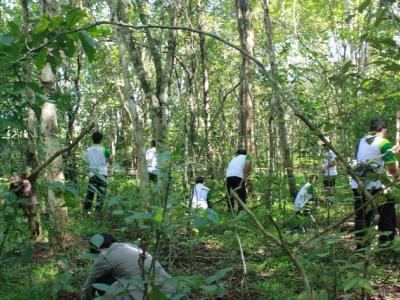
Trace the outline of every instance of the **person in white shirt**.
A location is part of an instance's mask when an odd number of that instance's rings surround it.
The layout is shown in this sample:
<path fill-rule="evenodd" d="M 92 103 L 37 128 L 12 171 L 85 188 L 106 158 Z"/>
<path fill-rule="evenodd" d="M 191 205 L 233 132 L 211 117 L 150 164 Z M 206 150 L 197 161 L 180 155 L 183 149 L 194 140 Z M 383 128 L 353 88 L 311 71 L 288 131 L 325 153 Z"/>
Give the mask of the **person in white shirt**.
<path fill-rule="evenodd" d="M 396 166 L 396 160 L 394 154 L 398 149 L 392 145 L 390 141 L 385 138 L 388 131 L 388 124 L 385 118 L 378 116 L 371 119 L 370 124 L 370 132 L 365 135 L 358 141 L 355 156 L 355 162 L 367 164 L 374 167 L 372 173 L 364 178 L 364 185 L 371 194 L 374 195 L 382 191 L 385 187 L 380 180 L 375 176 L 385 176 L 385 169 L 391 174 L 394 179 L 399 179 L 399 173 Z M 356 213 L 354 226 L 356 231 L 357 249 L 364 248 L 366 244 L 365 237 L 367 228 L 371 226 L 374 216 L 373 209 L 369 206 L 359 209 L 367 200 L 363 192 L 358 186 L 356 181 L 352 178 L 351 186 L 354 196 L 354 205 Z M 375 202 L 379 215 L 378 230 L 381 232 L 388 232 L 391 234 L 380 234 L 379 239 L 380 245 L 394 240 L 396 228 L 396 218 L 394 200 L 389 197 L 385 194 L 381 201 L 375 198 Z"/>
<path fill-rule="evenodd" d="M 301 213 L 305 211 L 306 211 L 306 206 L 310 200 L 315 200 L 315 185 L 318 178 L 316 175 L 313 175 L 309 177 L 308 181 L 300 190 L 296 196 L 294 204 L 294 211 L 297 213 Z"/>
<path fill-rule="evenodd" d="M 323 164 L 321 170 L 323 177 L 324 192 L 329 195 L 331 195 L 334 191 L 336 185 L 337 169 L 336 159 L 336 155 L 331 149 L 330 150 L 326 144 L 323 144 Z"/>
<path fill-rule="evenodd" d="M 151 148 L 147 150 L 145 156 L 146 156 L 148 175 L 149 173 L 149 180 L 152 182 L 156 183 L 157 181 L 157 176 L 158 172 L 157 167 L 157 160 L 156 141 L 154 140 L 152 140 L 150 144 Z"/>
<path fill-rule="evenodd" d="M 228 209 L 235 210 L 235 204 L 234 197 L 230 194 L 233 189 L 236 193 L 245 204 L 247 197 L 246 184 L 246 180 L 248 185 L 249 178 L 252 168 L 252 160 L 245 149 L 239 148 L 236 153 L 236 156 L 231 160 L 226 172 L 226 185 L 228 192 Z M 241 209 L 240 205 L 238 205 L 238 209 Z"/>
<path fill-rule="evenodd" d="M 106 193 L 107 187 L 108 168 L 107 164 L 111 164 L 112 162 L 111 155 L 110 151 L 101 144 L 103 139 L 103 135 L 99 132 L 94 132 L 92 135 L 93 146 L 89 147 L 86 152 L 86 160 L 88 165 L 88 169 L 89 181 L 87 194 L 86 199 L 84 203 L 84 216 L 88 215 L 92 207 L 94 196 L 97 195 L 96 206 L 95 208 L 98 213 L 102 210 Z"/>
<path fill-rule="evenodd" d="M 204 209 L 211 208 L 209 200 L 210 196 L 209 188 L 205 186 L 205 179 L 202 177 L 197 177 L 195 182 L 196 184 L 192 189 L 190 197 L 190 201 L 189 206 L 191 208 L 200 208 Z"/>

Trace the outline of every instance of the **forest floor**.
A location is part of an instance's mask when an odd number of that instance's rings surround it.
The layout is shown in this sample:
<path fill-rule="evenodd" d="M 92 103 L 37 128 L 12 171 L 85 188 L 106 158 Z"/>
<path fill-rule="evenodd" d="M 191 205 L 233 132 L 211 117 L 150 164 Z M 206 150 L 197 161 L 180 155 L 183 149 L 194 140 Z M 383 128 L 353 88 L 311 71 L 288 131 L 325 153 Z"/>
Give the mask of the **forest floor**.
<path fill-rule="evenodd" d="M 225 202 L 221 202 L 212 209 L 219 214 L 216 221 L 214 215 L 203 215 L 204 219 L 212 219 L 201 226 L 194 220 L 187 229 L 185 211 L 175 212 L 168 222 L 175 224 L 173 234 L 165 234 L 164 244 L 158 255 L 161 264 L 166 267 L 173 276 L 181 278 L 189 292 L 189 299 L 306 299 L 302 278 L 286 255 L 278 248 L 265 238 L 249 216 L 243 211 L 235 218 L 228 211 Z M 313 211 L 317 222 L 313 225 L 307 217 L 293 217 L 291 204 L 277 202 L 272 208 L 266 208 L 255 195 L 248 205 L 266 229 L 273 234 L 279 235 L 266 216 L 271 214 L 281 230 L 282 238 L 303 266 L 314 291 L 315 299 L 359 299 L 362 288 L 369 292 L 370 298 L 383 300 L 400 299 L 400 237 L 396 237 L 393 248 L 382 252 L 374 238 L 369 257 L 368 279 L 364 279 L 364 255 L 354 251 L 354 239 L 351 231 L 352 223 L 348 222 L 302 247 L 303 243 L 326 227 L 328 223 L 328 208 L 322 203 Z M 87 220 L 81 217 L 79 206 L 70 208 L 70 224 L 69 229 L 72 239 L 61 249 L 50 246 L 46 239 L 31 243 L 21 231 L 27 226 L 22 222 L 17 227 L 17 231 L 11 234 L 1 258 L 0 278 L 3 283 L 0 287 L 0 299 L 79 299 L 80 289 L 91 267 L 93 259 L 88 253 L 88 239 L 92 234 L 100 232 L 113 232 L 120 240 L 140 244 L 144 233 L 154 237 L 159 225 L 136 227 L 128 220 L 134 208 L 127 209 L 128 203 L 123 201 L 130 192 L 119 193 L 119 200 L 113 196 L 113 188 L 111 187 L 109 203 L 115 203 L 106 208 L 107 213 L 102 217 L 91 216 Z M 336 200 L 330 208 L 330 224 L 339 220 L 352 209 L 352 200 L 347 189 L 338 189 Z M 246 271 L 242 259 L 238 238 L 242 247 Z"/>

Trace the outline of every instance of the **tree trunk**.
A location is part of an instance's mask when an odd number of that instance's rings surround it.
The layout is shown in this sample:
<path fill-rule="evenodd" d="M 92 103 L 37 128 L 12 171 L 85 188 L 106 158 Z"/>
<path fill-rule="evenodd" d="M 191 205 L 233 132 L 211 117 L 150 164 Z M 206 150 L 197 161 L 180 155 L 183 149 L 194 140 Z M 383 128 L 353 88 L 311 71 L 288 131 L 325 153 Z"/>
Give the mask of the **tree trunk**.
<path fill-rule="evenodd" d="M 137 164 L 138 174 L 140 182 L 140 187 L 143 197 L 144 202 L 149 200 L 147 193 L 149 182 L 149 178 L 147 170 L 147 164 L 145 156 L 145 148 L 144 139 L 143 135 L 144 129 L 143 123 L 139 116 L 137 109 L 137 102 L 135 102 L 134 95 L 132 88 L 128 66 L 128 62 L 126 58 L 126 50 L 122 41 L 122 37 L 119 36 L 120 41 L 119 46 L 119 56 L 122 74 L 124 80 L 123 99 L 123 105 L 128 114 L 133 127 L 133 134 L 135 146 L 136 155 L 137 159 Z"/>
<path fill-rule="evenodd" d="M 156 82 L 154 87 L 150 79 L 151 77 L 145 68 L 143 60 L 141 48 L 135 40 L 130 31 L 125 28 L 119 28 L 124 43 L 130 55 L 136 73 L 140 82 L 143 91 L 150 105 L 152 122 L 155 138 L 157 142 L 158 167 L 159 173 L 158 180 L 160 201 L 164 201 L 168 198 L 168 193 L 170 166 L 170 157 L 168 141 L 168 137 L 167 116 L 166 112 L 168 99 L 168 89 L 173 66 L 175 47 L 175 38 L 176 32 L 172 29 L 168 34 L 168 43 L 164 66 L 162 64 L 162 53 L 158 44 L 152 35 L 150 29 L 145 29 L 147 41 L 154 64 L 156 75 Z M 115 2 L 110 0 L 108 2 L 112 12 L 116 19 L 125 22 L 127 21 L 124 4 L 120 1 Z M 147 18 L 144 12 L 142 1 L 136 0 L 142 25 L 147 25 Z M 170 25 L 175 26 L 176 22 L 175 10 L 171 7 L 167 7 L 171 17 Z"/>
<path fill-rule="evenodd" d="M 28 103 L 27 112 L 28 118 L 27 116 L 26 126 L 28 137 L 27 142 L 28 146 L 26 158 L 27 166 L 33 169 L 37 166 L 37 142 L 38 134 L 37 130 L 38 126 L 38 118 L 33 108 L 35 97 L 34 92 L 29 88 L 27 88 Z M 29 13 L 28 4 L 27 0 L 20 0 L 23 12 L 23 29 L 25 36 L 25 41 L 28 45 L 31 28 L 29 22 Z M 24 66 L 25 70 L 25 78 L 26 82 L 32 82 L 32 63 L 30 59 L 29 59 Z"/>
<path fill-rule="evenodd" d="M 240 88 L 240 103 L 239 130 L 241 147 L 244 146 L 250 154 L 254 155 L 254 118 L 253 101 L 251 95 L 253 71 L 254 71 L 249 58 L 243 55 L 242 54 L 242 59 L 240 77 L 241 81 Z M 250 0 L 235 0 L 236 7 L 236 11 L 241 48 L 245 50 L 248 54 L 253 55 L 254 43 L 254 34 L 251 22 L 251 15 Z"/>
<path fill-rule="evenodd" d="M 56 90 L 56 77 L 49 63 L 46 64 L 41 71 L 40 80 L 43 87 L 43 92 L 47 100 L 42 106 L 41 123 L 41 130 L 44 142 L 44 151 L 46 160 L 60 148 L 60 143 L 57 119 L 56 105 L 49 101 Z M 67 233 L 65 229 L 68 222 L 68 212 L 66 207 L 63 207 L 64 203 L 63 197 L 59 194 L 56 195 L 53 189 L 49 187 L 47 194 L 47 202 L 49 213 L 49 221 L 51 230 L 50 235 L 50 239 L 61 244 L 67 237 Z M 62 169 L 62 157 L 60 156 L 51 163 L 46 176 L 49 181 L 55 182 L 64 183 L 64 175 Z M 44 12 L 51 16 L 56 13 L 57 4 L 55 1 L 47 0 L 42 2 Z"/>
<path fill-rule="evenodd" d="M 293 164 L 290 147 L 287 140 L 287 130 L 285 122 L 285 115 L 281 97 L 281 92 L 279 84 L 278 76 L 278 72 L 276 64 L 274 44 L 273 41 L 271 21 L 270 19 L 269 12 L 268 0 L 263 0 L 264 12 L 264 27 L 267 38 L 267 47 L 270 67 L 272 86 L 273 84 L 273 102 L 275 110 L 277 115 L 278 125 L 278 130 L 279 140 L 282 150 L 283 165 L 286 171 L 290 193 L 292 197 L 295 197 L 297 193 L 296 184 L 294 175 Z"/>
<path fill-rule="evenodd" d="M 205 41 L 205 34 L 199 34 L 200 59 L 201 59 L 202 82 L 203 94 L 203 108 L 205 135 L 205 147 L 207 147 L 206 153 L 207 159 L 207 173 L 211 175 L 211 179 L 212 178 L 216 177 L 213 158 L 213 147 L 210 141 L 211 122 L 209 87 L 209 77 L 206 64 L 207 60 L 207 51 Z M 197 4 L 198 9 L 197 18 L 198 23 L 197 25 L 199 30 L 203 30 L 203 11 L 200 7 L 200 1 Z"/>

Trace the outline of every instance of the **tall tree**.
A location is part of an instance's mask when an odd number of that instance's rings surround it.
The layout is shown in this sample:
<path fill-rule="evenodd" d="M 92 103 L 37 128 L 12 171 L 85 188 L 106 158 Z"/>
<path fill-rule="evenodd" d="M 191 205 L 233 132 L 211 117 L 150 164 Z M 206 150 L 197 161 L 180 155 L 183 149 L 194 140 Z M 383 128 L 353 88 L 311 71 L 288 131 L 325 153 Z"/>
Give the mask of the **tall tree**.
<path fill-rule="evenodd" d="M 278 129 L 279 140 L 282 150 L 283 165 L 286 171 L 290 193 L 292 197 L 295 197 L 297 193 L 296 184 L 294 175 L 293 164 L 290 147 L 287 138 L 288 136 L 285 121 L 285 115 L 283 106 L 282 91 L 279 82 L 279 76 L 276 61 L 275 48 L 273 40 L 272 27 L 269 10 L 269 0 L 263 0 L 264 19 L 263 18 L 267 44 L 267 48 L 271 75 L 273 94 L 273 106 L 275 109 L 277 115 Z"/>
<path fill-rule="evenodd" d="M 241 144 L 247 149 L 249 153 L 253 154 L 254 150 L 254 113 L 253 102 L 251 93 L 254 69 L 250 60 L 248 57 L 242 54 L 242 60 L 240 72 L 240 78 L 241 82 L 240 87 L 240 98 L 239 131 Z M 249 0 L 237 0 L 235 1 L 239 35 L 241 48 L 245 50 L 248 54 L 253 56 L 254 52 L 255 39 L 251 18 L 251 8 Z"/>
<path fill-rule="evenodd" d="M 167 47 L 163 65 L 163 57 L 162 44 L 165 40 L 158 40 L 154 38 L 150 29 L 146 27 L 145 32 L 146 40 L 155 70 L 155 83 L 152 83 L 150 73 L 146 69 L 141 48 L 130 31 L 124 28 L 119 28 L 126 47 L 131 57 L 132 62 L 145 96 L 149 103 L 151 111 L 152 124 L 157 145 L 159 177 L 158 181 L 161 198 L 164 199 L 167 197 L 169 181 L 170 161 L 168 138 L 167 107 L 169 98 L 168 91 L 174 62 L 174 58 L 176 38 L 176 33 L 173 29 L 168 32 Z M 125 7 L 123 1 L 108 1 L 112 12 L 118 21 L 126 22 Z M 136 4 L 140 20 L 143 25 L 148 25 L 147 21 L 148 17 L 145 13 L 144 5 L 141 0 L 137 0 Z M 176 26 L 176 11 L 172 4 L 167 6 L 167 9 L 170 20 L 169 25 Z"/>
<path fill-rule="evenodd" d="M 41 71 L 40 77 L 46 101 L 43 104 L 41 110 L 41 130 L 43 137 L 45 158 L 47 159 L 53 155 L 60 147 L 60 142 L 57 118 L 57 110 L 56 105 L 52 99 L 56 92 L 56 76 L 49 62 L 47 62 Z M 47 192 L 47 202 L 49 213 L 51 231 L 51 238 L 55 241 L 62 243 L 67 237 L 66 226 L 68 222 L 68 214 L 67 207 L 64 207 L 64 199 L 60 194 L 56 194 L 50 186 Z M 62 156 L 58 156 L 50 165 L 46 176 L 49 181 L 55 182 L 64 183 L 64 176 L 62 168 Z M 50 16 L 55 16 L 57 10 L 58 2 L 51 0 L 42 0 L 41 2 L 44 13 Z"/>

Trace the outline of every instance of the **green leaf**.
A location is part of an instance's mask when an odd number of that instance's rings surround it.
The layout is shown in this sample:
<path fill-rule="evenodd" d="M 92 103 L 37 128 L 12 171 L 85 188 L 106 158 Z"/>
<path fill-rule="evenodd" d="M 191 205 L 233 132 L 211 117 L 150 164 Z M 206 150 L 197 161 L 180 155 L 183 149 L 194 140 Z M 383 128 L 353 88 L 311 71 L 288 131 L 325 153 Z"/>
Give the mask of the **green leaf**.
<path fill-rule="evenodd" d="M 32 32 L 36 35 L 36 34 L 40 34 L 44 32 L 48 29 L 50 23 L 49 20 L 45 19 L 42 19 L 42 22 L 37 25 L 33 30 Z"/>
<path fill-rule="evenodd" d="M 16 38 L 14 38 L 10 36 L 2 35 L 4 36 L 0 36 L 0 45 L 9 46 L 12 44 L 15 39 Z"/>
<path fill-rule="evenodd" d="M 90 242 L 98 248 L 101 246 L 104 241 L 104 237 L 100 234 L 95 234 L 95 235 L 91 237 Z"/>
<path fill-rule="evenodd" d="M 385 65 L 385 70 L 389 71 L 398 72 L 400 71 L 400 65 L 396 63 L 391 63 L 393 64 L 390 64 L 386 66 Z"/>
<path fill-rule="evenodd" d="M 109 285 L 108 285 L 101 283 L 94 283 L 93 286 L 94 287 L 99 290 L 109 293 L 113 294 L 113 288 Z"/>
<path fill-rule="evenodd" d="M 360 4 L 358 8 L 358 10 L 361 14 L 371 3 L 371 0 L 366 0 Z"/>
<path fill-rule="evenodd" d="M 112 213 L 112 215 L 124 215 L 124 211 L 120 209 L 116 209 L 118 210 L 114 210 Z"/>
<path fill-rule="evenodd" d="M 232 268 L 228 267 L 223 269 L 222 269 L 217 272 L 213 275 L 209 276 L 206 280 L 206 283 L 209 285 L 219 280 L 225 276 L 226 274 L 232 270 Z"/>
<path fill-rule="evenodd" d="M 35 66 L 39 69 L 42 69 L 44 66 L 47 60 L 48 52 L 46 48 L 43 48 L 35 58 L 34 61 Z"/>
<path fill-rule="evenodd" d="M 211 209 L 207 209 L 207 219 L 211 221 L 216 224 L 219 223 L 220 217 L 219 219 L 219 214 L 215 211 Z"/>
<path fill-rule="evenodd" d="M 169 298 L 161 291 L 159 286 L 153 286 L 149 294 L 149 300 L 168 300 Z"/>
<path fill-rule="evenodd" d="M 82 10 L 79 8 L 74 8 L 66 13 L 66 23 L 67 27 L 71 27 L 73 26 L 86 16 L 86 13 Z"/>
<path fill-rule="evenodd" d="M 32 262 L 33 252 L 32 247 L 29 246 L 23 250 L 21 259 L 21 263 L 24 267 Z"/>
<path fill-rule="evenodd" d="M 206 226 L 206 222 L 204 218 L 198 217 L 196 217 L 194 221 L 194 224 L 197 229 L 202 229 Z"/>
<path fill-rule="evenodd" d="M 6 192 L 4 195 L 4 197 L 7 201 L 12 202 L 14 202 L 17 198 L 15 194 L 11 192 Z"/>
<path fill-rule="evenodd" d="M 163 220 L 163 208 L 161 207 L 159 207 L 156 214 L 154 218 L 154 221 L 160 224 Z"/>
<path fill-rule="evenodd" d="M 82 44 L 84 50 L 90 62 L 94 61 L 97 44 L 95 40 L 91 37 L 87 31 L 82 31 L 80 32 L 79 33 L 79 37 Z"/>
<path fill-rule="evenodd" d="M 64 51 L 66 55 L 66 56 L 71 57 L 75 54 L 76 49 L 74 41 L 66 37 L 65 39 L 64 46 Z"/>

